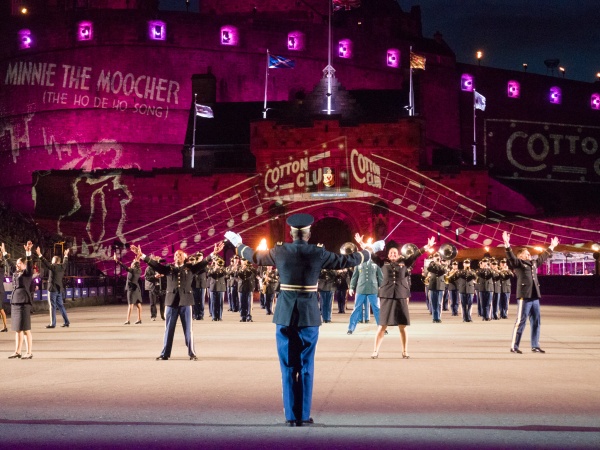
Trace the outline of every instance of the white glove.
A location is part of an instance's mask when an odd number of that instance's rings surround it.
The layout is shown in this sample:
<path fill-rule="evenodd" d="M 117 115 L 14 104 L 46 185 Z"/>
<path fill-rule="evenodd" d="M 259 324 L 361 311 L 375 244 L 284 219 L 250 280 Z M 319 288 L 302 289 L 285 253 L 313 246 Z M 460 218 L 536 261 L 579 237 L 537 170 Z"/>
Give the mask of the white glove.
<path fill-rule="evenodd" d="M 235 247 L 238 247 L 241 243 L 242 245 L 242 239 L 240 235 L 231 231 L 227 231 L 225 234 L 225 238 Z"/>
<path fill-rule="evenodd" d="M 353 296 L 354 294 L 354 290 L 350 289 L 348 291 L 349 296 Z"/>
<path fill-rule="evenodd" d="M 385 249 L 385 242 L 384 240 L 380 240 L 375 242 L 371 245 L 371 248 L 373 253 L 377 253 Z"/>

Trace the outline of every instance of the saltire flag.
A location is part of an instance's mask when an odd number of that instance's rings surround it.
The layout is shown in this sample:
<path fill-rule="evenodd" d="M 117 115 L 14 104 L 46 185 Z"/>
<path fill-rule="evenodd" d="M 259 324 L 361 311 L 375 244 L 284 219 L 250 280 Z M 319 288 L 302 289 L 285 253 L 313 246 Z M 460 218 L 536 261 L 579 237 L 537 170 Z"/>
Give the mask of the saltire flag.
<path fill-rule="evenodd" d="M 341 9 L 350 10 L 351 8 L 355 8 L 360 7 L 362 1 L 358 0 L 332 0 L 333 10 L 335 12 Z"/>
<path fill-rule="evenodd" d="M 474 107 L 483 111 L 485 111 L 486 105 L 486 98 L 482 95 L 480 94 L 476 91 L 474 91 Z"/>
<path fill-rule="evenodd" d="M 208 118 L 214 118 L 214 114 L 212 109 L 208 106 L 199 104 L 195 104 L 196 115 L 201 117 Z"/>
<path fill-rule="evenodd" d="M 295 68 L 295 60 L 290 59 L 280 56 L 273 55 L 269 54 L 269 64 L 268 69 L 283 68 Z"/>
<path fill-rule="evenodd" d="M 410 55 L 410 68 L 413 69 L 418 69 L 425 70 L 426 62 L 426 57 L 421 55 L 417 55 L 417 54 L 411 52 Z"/>

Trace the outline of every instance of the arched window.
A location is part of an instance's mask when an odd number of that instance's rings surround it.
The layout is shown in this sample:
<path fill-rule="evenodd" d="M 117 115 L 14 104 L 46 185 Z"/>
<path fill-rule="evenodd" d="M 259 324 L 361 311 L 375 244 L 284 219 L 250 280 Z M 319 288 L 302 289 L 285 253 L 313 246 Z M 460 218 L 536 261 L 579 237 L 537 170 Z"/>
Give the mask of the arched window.
<path fill-rule="evenodd" d="M 224 45 L 237 46 L 239 41 L 239 33 L 237 28 L 233 26 L 227 25 L 222 27 L 221 28 L 221 37 L 220 35 L 221 44 Z"/>
<path fill-rule="evenodd" d="M 516 81 L 512 80 L 508 82 L 507 87 L 507 96 L 510 98 L 519 98 L 520 96 L 520 83 Z"/>
<path fill-rule="evenodd" d="M 148 21 L 148 38 L 151 40 L 162 41 L 166 40 L 166 22 L 155 20 L 157 21 Z"/>
<path fill-rule="evenodd" d="M 288 50 L 296 51 L 300 51 L 305 49 L 305 36 L 303 32 L 297 31 L 293 31 L 289 33 L 288 32 L 287 45 Z"/>
<path fill-rule="evenodd" d="M 353 54 L 353 44 L 351 40 L 349 39 L 344 39 L 339 41 L 338 46 L 338 57 L 348 59 L 352 58 Z"/>
<path fill-rule="evenodd" d="M 474 89 L 474 79 L 472 75 L 468 74 L 463 74 L 461 77 L 461 90 L 467 92 L 472 92 Z"/>
<path fill-rule="evenodd" d="M 400 50 L 398 49 L 392 48 L 387 50 L 387 56 L 386 63 L 388 67 L 397 68 L 401 67 L 400 66 Z"/>

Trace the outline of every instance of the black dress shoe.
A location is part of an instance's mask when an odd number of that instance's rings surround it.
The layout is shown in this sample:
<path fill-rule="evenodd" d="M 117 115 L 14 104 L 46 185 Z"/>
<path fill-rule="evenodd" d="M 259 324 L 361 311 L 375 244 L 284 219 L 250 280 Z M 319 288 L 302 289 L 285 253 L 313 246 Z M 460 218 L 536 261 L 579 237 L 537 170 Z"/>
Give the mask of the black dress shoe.
<path fill-rule="evenodd" d="M 295 427 L 297 423 L 295 420 L 287 420 L 286 423 L 287 426 L 291 427 Z"/>
<path fill-rule="evenodd" d="M 296 425 L 297 427 L 304 426 L 309 426 L 313 424 L 314 424 L 314 420 L 311 418 L 307 419 L 309 420 L 300 420 L 296 421 Z"/>
<path fill-rule="evenodd" d="M 50 329 L 55 328 L 55 326 L 49 325 L 48 325 L 44 328 Z"/>
<path fill-rule="evenodd" d="M 21 358 L 21 354 L 15 353 L 13 354 L 9 356 L 8 355 L 8 359 L 17 359 Z"/>
<path fill-rule="evenodd" d="M 353 333 L 353 331 L 348 330 L 347 333 L 347 335 L 352 335 Z"/>
<path fill-rule="evenodd" d="M 532 352 L 539 353 L 544 353 L 546 352 L 542 349 L 538 347 L 533 347 L 532 350 Z"/>
<path fill-rule="evenodd" d="M 8 332 L 8 329 L 6 328 L 2 328 L 4 329 L 0 330 L 0 332 Z"/>
<path fill-rule="evenodd" d="M 190 360 L 194 361 L 198 361 L 198 358 L 195 354 L 194 356 L 190 356 Z"/>
<path fill-rule="evenodd" d="M 522 351 L 518 349 L 511 348 L 510 352 L 511 350 L 511 354 L 512 353 L 522 354 Z"/>
<path fill-rule="evenodd" d="M 62 325 L 60 326 L 62 327 L 69 327 L 70 324 L 66 323 Z M 141 321 L 140 322 L 141 324 Z"/>
<path fill-rule="evenodd" d="M 156 360 L 167 360 L 170 358 L 160 355 L 162 356 L 157 357 Z"/>

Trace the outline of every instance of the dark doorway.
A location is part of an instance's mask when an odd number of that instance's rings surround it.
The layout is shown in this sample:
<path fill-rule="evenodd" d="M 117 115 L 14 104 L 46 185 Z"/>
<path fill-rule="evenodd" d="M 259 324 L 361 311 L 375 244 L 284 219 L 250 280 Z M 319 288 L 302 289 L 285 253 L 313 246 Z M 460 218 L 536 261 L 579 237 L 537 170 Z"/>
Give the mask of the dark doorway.
<path fill-rule="evenodd" d="M 325 246 L 326 249 L 335 253 L 339 253 L 342 245 L 347 242 L 353 242 L 353 235 L 348 225 L 342 220 L 335 218 L 326 218 L 318 221 L 311 228 L 311 237 L 310 242 L 314 244 L 321 243 Z"/>

